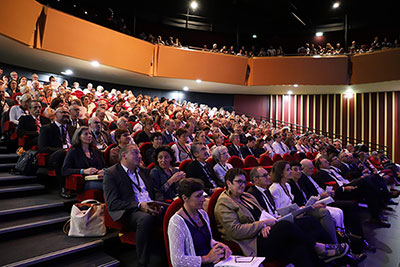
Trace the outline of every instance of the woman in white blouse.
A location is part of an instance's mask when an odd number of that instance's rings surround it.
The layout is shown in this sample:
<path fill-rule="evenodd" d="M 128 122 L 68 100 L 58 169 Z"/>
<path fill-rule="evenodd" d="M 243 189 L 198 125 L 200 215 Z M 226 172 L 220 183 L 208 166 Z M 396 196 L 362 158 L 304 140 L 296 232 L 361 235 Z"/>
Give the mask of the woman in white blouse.
<path fill-rule="evenodd" d="M 271 172 L 271 178 L 273 183 L 269 189 L 273 197 L 275 203 L 276 209 L 286 207 L 294 203 L 294 197 L 291 192 L 291 188 L 287 181 L 292 178 L 292 171 L 288 162 L 282 160 L 274 163 Z M 323 204 L 315 204 L 312 209 L 305 214 L 314 217 L 320 222 L 322 226 L 330 236 L 333 243 L 337 243 L 336 230 L 335 224 L 333 219 L 329 211 L 325 208 Z"/>
<path fill-rule="evenodd" d="M 228 150 L 225 146 L 222 145 L 215 148 L 212 152 L 212 156 L 216 164 L 213 168 L 218 178 L 219 179 L 224 183 L 225 183 L 225 179 L 224 178 L 226 173 L 229 169 L 233 168 L 233 166 L 227 162 L 230 157 Z"/>
<path fill-rule="evenodd" d="M 168 230 L 168 234 L 171 264 L 175 267 L 184 267 L 188 266 L 193 267 L 208 266 L 212 266 L 219 261 L 228 258 L 232 253 L 228 246 L 222 243 L 215 241 L 212 236 L 209 219 L 207 214 L 202 208 L 205 198 L 202 184 L 195 179 L 191 178 L 181 180 L 179 184 L 178 189 L 178 196 L 183 202 L 183 207 L 174 214 L 169 221 Z"/>
<path fill-rule="evenodd" d="M 181 162 L 187 159 L 191 159 L 192 157 L 189 146 L 186 142 L 189 134 L 187 130 L 183 128 L 181 128 L 176 131 L 175 136 L 177 139 L 177 143 L 171 146 L 175 154 L 176 160 L 177 162 Z"/>

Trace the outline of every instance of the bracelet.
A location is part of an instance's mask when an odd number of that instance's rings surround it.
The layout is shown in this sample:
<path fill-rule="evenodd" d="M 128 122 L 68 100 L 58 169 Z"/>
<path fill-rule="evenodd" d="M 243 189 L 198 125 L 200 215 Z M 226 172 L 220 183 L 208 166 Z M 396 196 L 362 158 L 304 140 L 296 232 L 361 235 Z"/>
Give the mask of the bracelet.
<path fill-rule="evenodd" d="M 85 174 L 84 173 L 84 169 L 81 169 L 80 172 L 81 175 Z"/>

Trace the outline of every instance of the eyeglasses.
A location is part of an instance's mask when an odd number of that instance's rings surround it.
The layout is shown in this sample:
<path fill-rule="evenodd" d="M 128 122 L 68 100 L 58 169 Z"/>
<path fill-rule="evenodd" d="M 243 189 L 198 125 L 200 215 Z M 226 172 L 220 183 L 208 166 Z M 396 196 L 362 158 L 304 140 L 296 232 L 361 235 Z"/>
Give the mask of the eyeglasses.
<path fill-rule="evenodd" d="M 267 173 L 266 174 L 255 176 L 256 177 L 262 178 L 260 177 L 262 177 L 266 178 L 270 175 Z"/>
<path fill-rule="evenodd" d="M 243 185 L 247 183 L 246 182 L 245 180 L 233 180 L 233 182 L 235 182 L 239 184 L 239 185 Z"/>

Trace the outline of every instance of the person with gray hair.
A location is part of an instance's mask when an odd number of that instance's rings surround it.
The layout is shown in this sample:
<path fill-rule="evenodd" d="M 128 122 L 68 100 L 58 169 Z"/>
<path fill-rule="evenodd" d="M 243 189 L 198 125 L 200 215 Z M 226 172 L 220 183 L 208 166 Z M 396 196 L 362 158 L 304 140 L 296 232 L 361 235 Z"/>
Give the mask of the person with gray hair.
<path fill-rule="evenodd" d="M 225 146 L 220 146 L 215 148 L 212 152 L 212 157 L 216 163 L 213 168 L 219 180 L 221 180 L 224 184 L 225 182 L 224 176 L 229 169 L 233 168 L 233 166 L 227 162 L 230 156 L 228 150 Z"/>
<path fill-rule="evenodd" d="M 93 117 L 89 119 L 89 121 L 88 125 L 93 137 L 93 139 L 92 144 L 96 146 L 99 150 L 104 151 L 107 147 L 109 145 L 112 143 L 110 135 L 105 131 L 102 130 L 102 125 L 100 119 L 97 117 Z"/>

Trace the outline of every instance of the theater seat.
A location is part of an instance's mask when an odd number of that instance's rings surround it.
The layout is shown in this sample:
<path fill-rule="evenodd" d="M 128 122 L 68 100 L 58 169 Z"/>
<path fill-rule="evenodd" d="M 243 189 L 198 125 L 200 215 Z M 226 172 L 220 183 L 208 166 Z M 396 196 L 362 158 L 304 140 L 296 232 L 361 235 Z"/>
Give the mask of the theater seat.
<path fill-rule="evenodd" d="M 289 153 L 285 153 L 283 156 L 283 160 L 290 162 L 294 161 L 293 160 L 293 158 Z"/>
<path fill-rule="evenodd" d="M 192 159 L 187 159 L 183 161 L 179 164 L 179 169 L 180 171 L 184 171 L 185 173 L 186 168 L 189 163 L 193 161 Z"/>
<path fill-rule="evenodd" d="M 248 155 L 244 160 L 244 168 L 250 168 L 254 167 L 259 166 L 259 164 L 256 157 L 252 155 Z"/>
<path fill-rule="evenodd" d="M 266 154 L 262 154 L 259 161 L 259 165 L 264 166 L 272 166 L 273 164 L 273 160 Z"/>
<path fill-rule="evenodd" d="M 207 159 L 206 162 L 210 164 L 212 168 L 217 164 L 215 160 L 211 157 Z"/>
<path fill-rule="evenodd" d="M 278 161 L 283 160 L 282 156 L 280 154 L 276 154 L 272 157 L 274 158 L 272 159 L 274 163 Z"/>
<path fill-rule="evenodd" d="M 72 175 L 66 176 L 65 181 L 65 188 L 68 190 L 75 191 L 77 194 L 77 200 L 80 202 L 89 199 L 94 199 L 104 203 L 103 190 L 93 189 L 83 191 L 84 179 L 82 175 L 74 174 L 76 175 Z"/>
<path fill-rule="evenodd" d="M 315 158 L 311 152 L 307 152 L 306 155 L 307 159 L 313 160 Z"/>
<path fill-rule="evenodd" d="M 243 159 L 241 159 L 237 156 L 232 156 L 228 159 L 228 163 L 229 163 L 235 168 L 244 168 L 244 164 L 242 160 Z"/>
<path fill-rule="evenodd" d="M 104 153 L 104 160 L 107 167 L 111 166 L 110 165 L 110 153 L 111 149 L 117 146 L 118 145 L 114 143 L 110 145 L 106 148 L 106 149 Z"/>
<path fill-rule="evenodd" d="M 229 241 L 222 239 L 222 238 L 217 228 L 217 225 L 214 213 L 215 206 L 218 199 L 220 195 L 225 189 L 221 188 L 215 191 L 210 198 L 207 209 L 207 213 L 209 217 L 210 221 L 210 226 L 212 233 L 214 239 L 228 245 L 231 250 L 233 255 L 243 255 L 243 253 L 239 245 L 234 241 Z"/>
<path fill-rule="evenodd" d="M 139 148 L 140 152 L 143 158 L 146 154 L 146 151 L 152 147 L 152 142 L 144 142 L 146 143 L 142 143 Z"/>
<path fill-rule="evenodd" d="M 106 207 L 104 215 L 105 217 L 105 226 L 114 229 L 118 230 L 120 232 L 119 235 L 120 241 L 123 243 L 132 245 L 136 245 L 136 232 L 126 230 L 125 227 L 124 219 L 123 217 L 119 220 L 115 222 L 112 219 L 108 212 L 107 207 L 107 203 L 105 203 Z"/>
<path fill-rule="evenodd" d="M 151 163 L 147 166 L 147 169 L 150 171 L 152 171 L 150 170 L 156 166 L 155 162 L 153 162 Z"/>
<path fill-rule="evenodd" d="M 168 231 L 168 227 L 170 219 L 182 206 L 183 204 L 183 202 L 178 198 L 170 204 L 165 213 L 163 221 L 163 229 L 164 241 L 167 255 L 168 261 L 168 265 L 171 267 L 172 267 L 172 263 L 171 263 L 169 246 Z"/>

